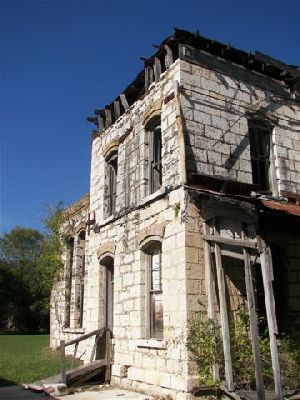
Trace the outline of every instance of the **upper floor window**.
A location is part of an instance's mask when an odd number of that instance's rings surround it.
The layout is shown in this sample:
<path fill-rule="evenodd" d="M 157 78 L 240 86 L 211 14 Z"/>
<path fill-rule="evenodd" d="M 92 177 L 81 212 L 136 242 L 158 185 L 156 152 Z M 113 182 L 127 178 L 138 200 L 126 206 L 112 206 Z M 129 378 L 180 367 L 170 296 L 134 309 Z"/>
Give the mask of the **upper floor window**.
<path fill-rule="evenodd" d="M 257 185 L 259 191 L 264 192 L 270 192 L 272 188 L 271 159 L 271 126 L 267 123 L 263 121 L 254 119 L 249 121 L 249 126 L 250 148 L 251 160 L 252 168 L 253 184 Z"/>
<path fill-rule="evenodd" d="M 107 215 L 109 216 L 115 213 L 116 209 L 116 202 L 117 180 L 118 160 L 118 156 L 117 152 L 113 152 L 106 161 L 106 175 L 107 179 L 106 192 L 106 197 L 105 201 L 107 209 Z"/>
<path fill-rule="evenodd" d="M 150 122 L 148 126 L 149 134 L 149 194 L 153 193 L 161 188 L 162 181 L 162 161 L 161 157 L 162 149 L 161 135 L 160 118 L 156 118 Z"/>

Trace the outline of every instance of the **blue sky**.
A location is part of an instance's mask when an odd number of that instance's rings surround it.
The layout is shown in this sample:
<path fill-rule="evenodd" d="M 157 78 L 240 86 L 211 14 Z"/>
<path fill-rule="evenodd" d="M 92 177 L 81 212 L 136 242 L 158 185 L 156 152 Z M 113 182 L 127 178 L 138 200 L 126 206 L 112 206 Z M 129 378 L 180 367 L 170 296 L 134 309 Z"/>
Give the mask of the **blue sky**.
<path fill-rule="evenodd" d="M 89 190 L 90 149 L 92 126 L 86 121 L 86 117 L 93 114 L 94 109 L 102 107 L 111 102 L 133 79 L 143 66 L 140 57 L 149 56 L 155 51 L 152 44 L 158 44 L 177 27 L 195 32 L 199 30 L 200 34 L 248 51 L 259 50 L 289 64 L 300 65 L 300 1 L 162 1 L 34 1 L 0 1 L 0 80 L 1 188 L 1 232 L 6 232 L 18 225 L 41 229 L 41 218 L 48 204 L 55 204 L 62 200 L 66 206 L 76 200 Z"/>

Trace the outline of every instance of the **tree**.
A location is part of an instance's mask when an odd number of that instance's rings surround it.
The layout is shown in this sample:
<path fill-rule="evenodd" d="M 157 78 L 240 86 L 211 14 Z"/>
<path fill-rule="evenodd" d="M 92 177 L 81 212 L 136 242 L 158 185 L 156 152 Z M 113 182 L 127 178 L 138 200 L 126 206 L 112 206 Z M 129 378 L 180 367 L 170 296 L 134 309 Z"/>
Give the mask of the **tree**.
<path fill-rule="evenodd" d="M 41 270 L 39 262 L 41 255 L 44 242 L 44 237 L 39 231 L 22 227 L 16 227 L 9 233 L 4 234 L 0 239 L 0 291 L 1 313 L 2 317 L 0 323 L 2 328 L 19 330 L 25 332 L 33 332 L 48 328 L 49 324 L 48 319 L 48 312 L 49 308 L 48 304 L 50 291 L 49 286 L 45 285 L 45 280 L 41 278 L 40 274 Z"/>
<path fill-rule="evenodd" d="M 51 289 L 54 281 L 62 267 L 61 255 L 62 251 L 63 238 L 60 232 L 64 212 L 61 203 L 54 207 L 49 207 L 44 220 L 45 230 L 44 234 L 36 230 L 23 227 L 16 227 L 10 232 L 0 236 L 0 329 L 13 329 L 25 332 L 35 332 L 49 329 L 49 305 Z"/>

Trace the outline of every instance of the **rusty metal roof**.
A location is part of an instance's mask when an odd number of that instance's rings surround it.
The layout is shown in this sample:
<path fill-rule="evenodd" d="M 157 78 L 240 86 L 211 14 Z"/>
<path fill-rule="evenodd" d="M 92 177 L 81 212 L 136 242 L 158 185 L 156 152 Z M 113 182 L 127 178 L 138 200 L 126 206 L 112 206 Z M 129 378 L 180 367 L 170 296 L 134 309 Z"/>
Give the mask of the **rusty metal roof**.
<path fill-rule="evenodd" d="M 261 203 L 267 208 L 274 210 L 285 212 L 291 215 L 300 216 L 300 206 L 296 204 L 294 204 L 283 202 L 268 200 L 261 200 Z"/>

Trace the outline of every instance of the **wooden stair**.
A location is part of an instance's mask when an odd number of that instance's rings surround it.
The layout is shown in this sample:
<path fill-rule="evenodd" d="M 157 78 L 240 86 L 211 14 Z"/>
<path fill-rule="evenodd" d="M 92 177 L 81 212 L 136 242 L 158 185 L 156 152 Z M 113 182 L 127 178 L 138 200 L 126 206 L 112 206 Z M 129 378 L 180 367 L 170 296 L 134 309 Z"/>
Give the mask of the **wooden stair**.
<path fill-rule="evenodd" d="M 107 363 L 105 359 L 100 359 L 102 360 L 96 360 L 88 364 L 82 365 L 76 368 L 69 370 L 66 371 L 66 384 L 69 386 L 77 385 L 81 384 L 85 382 L 104 371 L 107 365 Z"/>
<path fill-rule="evenodd" d="M 60 340 L 61 364 L 60 382 L 64 383 L 69 386 L 72 385 L 78 385 L 92 378 L 100 373 L 102 368 L 105 370 L 105 382 L 110 382 L 110 373 L 112 360 L 111 355 L 111 331 L 106 327 L 99 330 L 95 330 L 80 336 L 67 342 L 64 340 Z M 75 363 L 78 346 L 80 342 L 89 338 L 95 335 L 95 339 L 90 358 L 90 363 L 82 365 L 76 368 L 66 371 L 65 364 L 65 350 L 66 346 L 75 345 L 73 357 L 73 368 Z M 104 358 L 93 360 L 96 354 L 97 345 L 102 340 L 105 351 Z"/>

